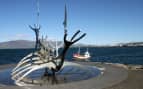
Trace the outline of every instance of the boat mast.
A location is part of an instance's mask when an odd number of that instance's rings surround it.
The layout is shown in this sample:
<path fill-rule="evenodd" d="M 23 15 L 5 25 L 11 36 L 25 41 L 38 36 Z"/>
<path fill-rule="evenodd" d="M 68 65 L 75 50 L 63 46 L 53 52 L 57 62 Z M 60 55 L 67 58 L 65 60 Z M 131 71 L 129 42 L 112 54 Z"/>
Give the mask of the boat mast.
<path fill-rule="evenodd" d="M 88 53 L 88 49 L 87 47 L 87 51 Z"/>
<path fill-rule="evenodd" d="M 80 54 L 80 47 L 79 45 L 78 54 Z"/>

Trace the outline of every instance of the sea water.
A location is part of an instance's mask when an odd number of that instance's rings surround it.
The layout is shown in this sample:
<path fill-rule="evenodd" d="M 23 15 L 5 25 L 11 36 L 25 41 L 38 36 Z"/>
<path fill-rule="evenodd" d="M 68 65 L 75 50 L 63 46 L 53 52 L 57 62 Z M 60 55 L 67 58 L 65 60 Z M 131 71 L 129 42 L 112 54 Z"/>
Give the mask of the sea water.
<path fill-rule="evenodd" d="M 88 60 L 95 62 L 106 62 L 115 63 L 132 64 L 139 64 L 143 65 L 143 47 L 88 47 L 88 51 L 90 52 L 91 58 Z M 0 49 L 0 64 L 11 64 L 15 63 L 14 64 L 19 62 L 22 58 L 32 52 L 33 52 L 34 49 Z M 65 59 L 69 61 L 74 61 L 73 56 L 73 54 L 78 52 L 78 48 L 74 47 L 72 49 L 71 47 L 68 51 Z M 85 47 L 81 47 L 81 54 L 85 54 L 83 53 L 85 52 L 87 48 Z M 61 48 L 60 51 L 62 50 Z"/>

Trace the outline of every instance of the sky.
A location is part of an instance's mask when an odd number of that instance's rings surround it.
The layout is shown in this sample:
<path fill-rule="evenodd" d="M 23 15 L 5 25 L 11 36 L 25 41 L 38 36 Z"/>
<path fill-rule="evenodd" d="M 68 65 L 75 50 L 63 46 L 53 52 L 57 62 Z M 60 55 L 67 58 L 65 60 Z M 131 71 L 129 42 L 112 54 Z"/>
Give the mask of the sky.
<path fill-rule="evenodd" d="M 99 45 L 114 44 L 118 43 L 135 42 L 143 41 L 143 0 L 39 0 L 39 4 L 40 13 L 39 22 L 41 26 L 40 33 L 40 38 L 42 35 L 45 36 L 47 35 L 49 39 L 58 40 L 63 40 L 63 36 L 64 32 L 63 28 L 64 14 L 64 7 L 66 2 L 67 8 L 67 12 L 68 16 L 67 17 L 68 33 L 69 39 L 79 28 L 82 32 L 88 34 L 83 39 L 79 41 L 79 43 L 92 44 Z M 36 5 L 36 0 L 0 0 L 0 42 L 8 41 L 13 40 L 34 40 L 35 38 L 34 32 L 29 28 L 29 24 L 30 25 L 36 24 L 36 10 L 37 12 Z"/>

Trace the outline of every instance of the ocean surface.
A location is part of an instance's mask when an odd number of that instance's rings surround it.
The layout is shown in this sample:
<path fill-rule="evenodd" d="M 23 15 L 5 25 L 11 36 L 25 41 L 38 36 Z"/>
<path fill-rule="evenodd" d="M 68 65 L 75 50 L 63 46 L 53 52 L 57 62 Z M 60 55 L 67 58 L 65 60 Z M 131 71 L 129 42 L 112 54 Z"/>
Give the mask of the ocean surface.
<path fill-rule="evenodd" d="M 143 47 L 89 47 L 88 49 L 91 55 L 90 61 L 97 62 L 106 62 L 115 63 L 132 64 L 139 64 L 143 65 Z M 5 64 L 10 64 L 17 63 L 25 56 L 32 52 L 35 49 L 0 49 L 0 65 Z M 72 57 L 74 53 L 77 53 L 78 49 L 79 48 L 70 48 L 66 56 L 66 60 L 71 61 L 73 61 L 73 58 Z M 81 48 L 81 53 L 84 53 L 85 52 L 87 48 L 83 48 L 85 47 Z"/>

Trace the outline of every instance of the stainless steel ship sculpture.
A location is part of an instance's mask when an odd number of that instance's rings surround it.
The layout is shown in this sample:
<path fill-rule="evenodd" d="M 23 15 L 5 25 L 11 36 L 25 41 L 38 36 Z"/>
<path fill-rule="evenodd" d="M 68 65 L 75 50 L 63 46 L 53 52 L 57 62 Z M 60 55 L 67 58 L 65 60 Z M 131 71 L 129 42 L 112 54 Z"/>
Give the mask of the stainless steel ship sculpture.
<path fill-rule="evenodd" d="M 39 36 L 40 26 L 39 24 L 35 24 L 34 27 L 30 26 L 29 27 L 35 32 L 36 38 L 35 49 L 34 51 L 23 58 L 12 71 L 11 76 L 12 74 L 12 79 L 16 82 L 14 83 L 20 86 L 26 86 L 26 84 L 30 84 L 37 83 L 37 84 L 40 82 L 34 81 L 34 79 L 31 79 L 27 76 L 29 75 L 35 71 L 42 69 L 46 70 L 45 71 L 43 74 L 43 76 L 48 76 L 46 77 L 52 76 L 53 79 L 55 79 L 56 73 L 61 70 L 61 69 L 63 66 L 65 60 L 65 56 L 67 52 L 71 45 L 72 45 L 84 37 L 87 34 L 83 33 L 82 35 L 78 36 L 80 32 L 80 30 L 79 30 L 76 32 L 74 34 L 71 38 L 70 40 L 67 40 L 68 33 L 67 30 L 67 16 L 66 5 L 65 8 L 65 14 L 64 21 L 63 25 L 64 25 L 63 47 L 61 52 L 59 54 L 58 51 L 59 46 L 55 45 L 50 45 L 50 42 L 43 38 L 44 39 L 40 39 Z M 39 12 L 37 12 L 37 16 L 39 17 Z"/>

